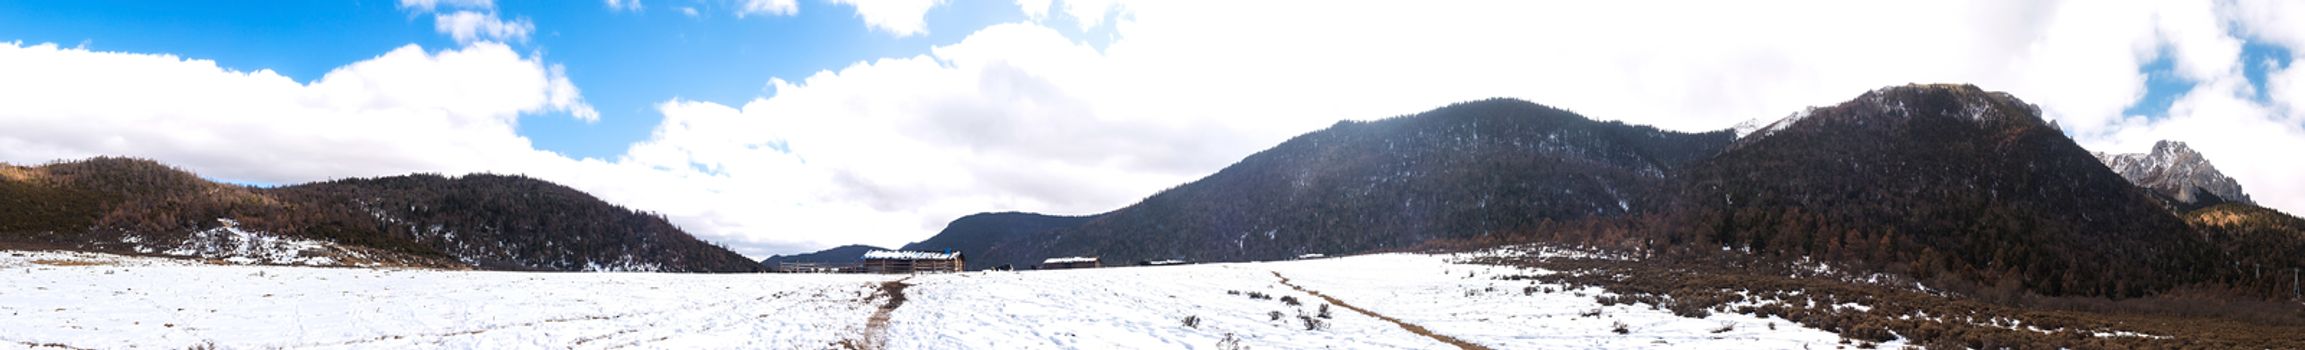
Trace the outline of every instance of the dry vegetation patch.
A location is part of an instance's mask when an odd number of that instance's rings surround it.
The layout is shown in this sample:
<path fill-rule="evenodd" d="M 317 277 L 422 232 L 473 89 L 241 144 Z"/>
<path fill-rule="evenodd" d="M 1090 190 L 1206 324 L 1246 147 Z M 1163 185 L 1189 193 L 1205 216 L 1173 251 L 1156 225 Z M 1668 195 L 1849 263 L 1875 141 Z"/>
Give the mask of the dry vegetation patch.
<path fill-rule="evenodd" d="M 1695 258 L 1655 259 L 1644 261 L 1565 258 L 1479 257 L 1471 262 L 1540 268 L 1557 273 L 1505 276 L 1501 279 L 1604 288 L 1615 294 L 1594 296 L 1600 303 L 1645 305 L 1695 319 L 1719 312 L 1781 317 L 1803 325 L 1837 333 L 1861 347 L 1902 338 L 1909 344 L 1935 349 L 1995 348 L 2144 349 L 2305 348 L 2305 304 L 2230 296 L 2213 290 L 2187 289 L 2154 297 L 2121 300 L 2075 297 L 2042 297 L 2012 287 L 1942 286 L 1889 275 L 1840 272 L 1811 263 L 1774 262 L 1760 257 L 1724 253 Z"/>
<path fill-rule="evenodd" d="M 100 261 L 80 260 L 58 259 L 37 259 L 32 261 L 33 264 L 52 266 L 101 266 L 110 265 L 110 263 Z"/>

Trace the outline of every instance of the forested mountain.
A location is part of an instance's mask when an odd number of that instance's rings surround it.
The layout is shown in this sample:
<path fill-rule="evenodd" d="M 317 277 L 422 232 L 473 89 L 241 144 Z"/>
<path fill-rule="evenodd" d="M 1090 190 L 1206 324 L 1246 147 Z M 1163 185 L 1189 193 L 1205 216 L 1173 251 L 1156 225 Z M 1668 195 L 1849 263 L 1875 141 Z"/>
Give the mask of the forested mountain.
<path fill-rule="evenodd" d="M 2230 202 L 2249 204 L 2253 202 L 2236 181 L 2220 172 L 2203 156 L 2182 142 L 2158 141 L 2149 153 L 2110 154 L 2094 153 L 2096 157 L 2114 171 L 2138 186 L 2146 188 L 2170 202 L 2171 207 L 2184 211 Z"/>
<path fill-rule="evenodd" d="M 518 270 L 760 271 L 760 265 L 742 256 L 698 240 L 657 216 L 611 205 L 574 189 L 520 176 L 470 175 L 454 178 L 426 175 L 340 180 L 267 189 L 213 183 L 153 161 L 120 158 L 99 158 L 31 167 L 0 165 L 0 213 L 0 244 L 22 248 L 60 248 L 121 253 L 189 256 L 262 263 L 323 265 L 467 267 Z"/>
<path fill-rule="evenodd" d="M 1804 255 L 1864 263 L 1876 268 L 1928 278 L 1941 274 L 1958 279 L 2024 288 L 2052 295 L 2137 296 L 2206 278 L 2207 267 L 2217 263 L 2216 251 L 2182 221 L 2041 119 L 2037 108 L 2004 93 L 1987 92 L 1968 85 L 1910 85 L 1876 90 L 1839 105 L 1809 109 L 1738 140 L 1728 151 L 1690 167 L 1684 176 L 1689 226 L 1677 231 L 1671 241 L 1706 246 L 1726 246 L 1771 255 Z"/>
<path fill-rule="evenodd" d="M 1597 122 L 1570 112 L 1519 100 L 1497 99 L 1457 104 L 1413 115 L 1368 122 L 1345 122 L 1289 140 L 1202 179 L 1155 194 L 1137 204 L 1099 215 L 1083 224 L 973 252 L 971 265 L 1031 263 L 1050 256 L 1097 255 L 1109 262 L 1176 258 L 1199 261 L 1287 258 L 1308 253 L 1344 253 L 1414 245 L 1436 238 L 1464 238 L 1493 232 L 1530 229 L 1548 221 L 1624 216 L 1664 208 L 1669 173 L 1679 166 L 1715 154 L 1734 137 L 1727 131 L 1687 134 L 1613 122 Z"/>

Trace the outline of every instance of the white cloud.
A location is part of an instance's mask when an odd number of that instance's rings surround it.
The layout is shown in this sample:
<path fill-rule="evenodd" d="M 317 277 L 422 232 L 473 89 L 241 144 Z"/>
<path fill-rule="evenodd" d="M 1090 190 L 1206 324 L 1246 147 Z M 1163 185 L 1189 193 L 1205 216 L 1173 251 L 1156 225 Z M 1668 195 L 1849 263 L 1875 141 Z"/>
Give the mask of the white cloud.
<path fill-rule="evenodd" d="M 798 10 L 797 0 L 741 0 L 736 15 L 740 18 L 750 15 L 757 14 L 783 16 L 795 15 Z"/>
<path fill-rule="evenodd" d="M 926 33 L 925 14 L 936 6 L 943 4 L 945 0 L 830 0 L 834 3 L 849 5 L 855 8 L 857 15 L 871 28 L 889 33 L 898 37 L 904 37 Z"/>
<path fill-rule="evenodd" d="M 1066 0 L 1062 2 L 1066 15 L 1073 17 L 1080 29 L 1087 30 L 1095 28 L 1103 24 L 1109 15 L 1113 14 L 1121 1 L 1115 0 Z M 1273 15 L 1295 17 L 1299 13 L 1278 13 Z M 1223 10 L 1216 8 L 1210 8 L 1207 10 Z M 1193 6 L 1209 5 L 1204 3 Z"/>
<path fill-rule="evenodd" d="M 494 9 L 494 0 L 399 0 L 398 5 L 402 8 L 411 9 L 417 12 L 431 12 L 441 8 L 456 9 Z"/>
<path fill-rule="evenodd" d="M 683 14 L 689 17 L 697 17 L 701 15 L 697 9 L 693 7 L 681 7 L 680 10 Z"/>
<path fill-rule="evenodd" d="M 1036 20 L 1045 18 L 1049 13 L 1055 0 L 1015 0 L 1022 12 L 1029 18 Z"/>
<path fill-rule="evenodd" d="M 449 35 L 459 43 L 469 43 L 482 40 L 499 41 L 526 41 L 534 29 L 534 24 L 524 18 L 507 21 L 497 18 L 495 14 L 470 11 L 460 11 L 452 13 L 435 15 L 435 30 L 440 33 Z"/>
<path fill-rule="evenodd" d="M 613 11 L 639 11 L 643 9 L 643 6 L 640 0 L 605 0 L 605 5 Z"/>
<path fill-rule="evenodd" d="M 203 175 L 247 181 L 290 183 L 348 176 L 368 176 L 423 171 L 465 172 L 491 169 L 502 162 L 542 156 L 512 131 L 519 115 L 552 112 L 594 114 L 556 69 L 533 59 L 524 59 L 502 44 L 482 43 L 461 49 L 429 53 L 412 45 L 334 70 L 307 85 L 268 70 L 242 72 L 219 68 L 214 62 L 170 56 L 88 51 L 50 45 L 0 45 L 0 77 L 0 116 L 0 145 L 5 145 L 4 161 L 21 164 L 98 155 L 125 155 L 153 158 L 199 170 Z"/>
<path fill-rule="evenodd" d="M 2305 18 L 2296 14 L 2305 13 L 2305 5 L 2292 1 L 2260 0 L 2229 0 L 2226 6 L 2220 6 L 2219 13 L 2227 19 L 2237 23 L 2239 28 L 2249 35 L 2290 48 L 2305 48 Z"/>

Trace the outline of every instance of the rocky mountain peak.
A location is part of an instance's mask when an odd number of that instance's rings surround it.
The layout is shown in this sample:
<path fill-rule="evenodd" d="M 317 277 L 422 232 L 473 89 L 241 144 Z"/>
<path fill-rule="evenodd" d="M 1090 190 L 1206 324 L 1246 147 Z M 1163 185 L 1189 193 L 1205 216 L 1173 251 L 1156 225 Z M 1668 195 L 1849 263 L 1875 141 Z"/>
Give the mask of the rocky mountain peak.
<path fill-rule="evenodd" d="M 2235 180 L 2219 172 L 2205 157 L 2182 142 L 2163 140 L 2156 143 L 2149 153 L 2112 154 L 2095 152 L 2096 157 L 2109 168 L 2138 186 L 2153 190 L 2184 204 L 2202 206 L 2225 202 L 2253 203 Z"/>

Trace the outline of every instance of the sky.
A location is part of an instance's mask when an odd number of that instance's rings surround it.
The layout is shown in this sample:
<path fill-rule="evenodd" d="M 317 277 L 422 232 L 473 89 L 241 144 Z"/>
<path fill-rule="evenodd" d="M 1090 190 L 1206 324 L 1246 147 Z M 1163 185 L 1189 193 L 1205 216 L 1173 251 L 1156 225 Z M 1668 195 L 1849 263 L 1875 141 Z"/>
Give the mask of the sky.
<path fill-rule="evenodd" d="M 1410 2 L 1126 0 L 607 0 L 91 1 L 0 1 L 0 163 L 35 164 L 107 155 L 157 159 L 215 180 L 264 186 L 424 172 L 522 174 L 581 189 L 618 205 L 662 214 L 694 235 L 756 258 L 857 243 L 892 247 L 926 238 L 963 214 L 1003 211 L 1080 215 L 1109 211 L 1202 176 L 1290 137 L 1346 120 L 1380 119 L 1493 96 L 1521 98 L 1608 120 L 1703 132 L 1847 100 L 1874 88 L 1918 82 L 1971 83 L 2034 103 L 2085 148 L 2114 153 L 2146 152 L 2158 140 L 2187 141 L 2264 205 L 2294 214 L 2305 208 L 2305 69 L 2291 69 L 2298 48 L 2305 48 L 2305 4 L 2277 1 L 1816 1 Z"/>

